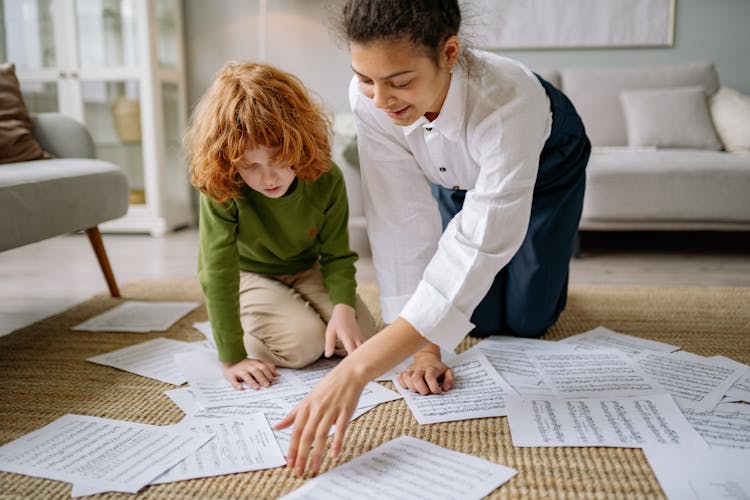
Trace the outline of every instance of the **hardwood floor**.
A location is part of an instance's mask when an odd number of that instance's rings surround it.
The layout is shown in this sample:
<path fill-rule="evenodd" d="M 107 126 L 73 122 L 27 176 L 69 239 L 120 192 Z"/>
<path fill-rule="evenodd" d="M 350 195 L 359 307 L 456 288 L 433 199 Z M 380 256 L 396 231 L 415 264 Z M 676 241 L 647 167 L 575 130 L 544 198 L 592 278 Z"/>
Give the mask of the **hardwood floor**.
<path fill-rule="evenodd" d="M 583 232 L 581 236 L 582 255 L 571 262 L 571 283 L 715 286 L 750 286 L 750 233 L 690 232 Z"/>
<path fill-rule="evenodd" d="M 583 233 L 582 238 L 582 255 L 571 263 L 571 283 L 721 286 L 750 286 L 750 233 Z M 0 253 L 0 336 L 63 310 L 97 293 L 105 292 L 107 287 L 85 233 L 62 236 Z M 103 238 L 116 279 L 121 284 L 145 278 L 170 277 L 195 277 L 197 265 L 197 229 L 187 229 L 159 238 L 142 235 L 119 235 L 105 234 Z M 371 280 L 375 277 L 371 261 L 362 250 L 361 243 L 352 245 L 363 255 L 358 264 L 358 280 Z M 353 243 L 362 241 L 353 235 Z"/>

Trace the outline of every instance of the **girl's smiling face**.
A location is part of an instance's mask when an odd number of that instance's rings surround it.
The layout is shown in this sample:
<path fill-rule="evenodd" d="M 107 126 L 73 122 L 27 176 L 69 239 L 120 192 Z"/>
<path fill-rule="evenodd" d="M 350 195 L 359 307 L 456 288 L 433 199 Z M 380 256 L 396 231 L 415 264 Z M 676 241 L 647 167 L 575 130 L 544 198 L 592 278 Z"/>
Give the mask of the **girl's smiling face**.
<path fill-rule="evenodd" d="M 296 177 L 293 167 L 277 164 L 272 164 L 270 159 L 274 152 L 264 147 L 260 147 L 256 149 L 247 149 L 243 158 L 238 167 L 238 172 L 246 184 L 254 190 L 270 198 L 280 198 L 286 194 Z"/>
<path fill-rule="evenodd" d="M 407 38 L 392 40 L 381 40 L 361 45 L 353 43 L 349 46 L 353 70 L 357 76 L 362 94 L 373 100 L 374 105 L 385 112 L 392 122 L 401 126 L 410 125 L 423 115 L 429 120 L 434 120 L 440 112 L 451 81 L 450 70 L 455 64 L 458 57 L 458 38 L 450 37 L 444 44 L 439 54 L 437 63 L 423 50 L 416 46 Z"/>

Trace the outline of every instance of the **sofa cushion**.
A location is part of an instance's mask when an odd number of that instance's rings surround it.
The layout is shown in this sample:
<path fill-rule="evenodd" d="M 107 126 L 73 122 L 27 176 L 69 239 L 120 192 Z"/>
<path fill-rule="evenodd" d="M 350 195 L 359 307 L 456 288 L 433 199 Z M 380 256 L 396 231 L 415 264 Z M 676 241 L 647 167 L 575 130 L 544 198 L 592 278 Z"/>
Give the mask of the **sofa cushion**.
<path fill-rule="evenodd" d="M 727 87 L 723 87 L 710 98 L 710 109 L 716 130 L 722 143 L 727 151 L 734 153 L 750 154 L 750 96 L 743 94 L 736 90 Z"/>
<path fill-rule="evenodd" d="M 748 222 L 750 215 L 750 157 L 706 150 L 669 149 L 649 151 L 601 151 L 594 148 L 587 169 L 587 183 L 581 227 L 587 230 L 595 222 L 630 221 L 642 225 L 649 223 L 684 221 L 695 224 L 710 222 Z"/>
<path fill-rule="evenodd" d="M 0 217 L 0 251 L 16 247 L 68 232 L 85 229 L 124 215 L 128 209 L 128 181 L 123 171 L 112 163 L 91 159 L 55 159 L 9 164 L 0 167 L 0 213 L 11 215 L 6 217 Z"/>
<path fill-rule="evenodd" d="M 623 91 L 620 95 L 627 129 L 628 145 L 637 147 L 648 146 L 667 148 L 688 148 L 720 150 L 721 145 L 715 131 L 708 107 L 705 91 L 702 86 L 690 86 L 648 90 Z"/>
<path fill-rule="evenodd" d="M 603 68 L 569 68 L 562 71 L 562 89 L 575 105 L 584 122 L 589 137 L 595 146 L 627 146 L 627 136 L 625 123 L 619 96 L 622 91 L 629 90 L 701 85 L 709 96 L 715 93 L 719 87 L 719 81 L 713 62 L 696 62 L 687 64 L 633 67 Z"/>
<path fill-rule="evenodd" d="M 32 121 L 25 106 L 13 63 L 0 64 L 0 164 L 14 162 L 50 158 L 51 156 L 42 149 L 32 134 Z"/>

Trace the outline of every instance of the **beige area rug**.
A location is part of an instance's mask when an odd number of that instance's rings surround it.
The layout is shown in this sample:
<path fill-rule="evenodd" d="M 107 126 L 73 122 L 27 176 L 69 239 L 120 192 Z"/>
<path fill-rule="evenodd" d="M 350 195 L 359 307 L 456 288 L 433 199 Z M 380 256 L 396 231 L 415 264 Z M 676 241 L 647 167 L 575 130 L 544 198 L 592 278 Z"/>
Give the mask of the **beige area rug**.
<path fill-rule="evenodd" d="M 67 412 L 160 425 L 177 423 L 184 415 L 162 392 L 174 386 L 89 362 L 85 358 L 161 336 L 184 340 L 199 340 L 202 336 L 190 326 L 207 318 L 203 306 L 184 318 L 166 333 L 146 334 L 72 332 L 69 328 L 122 302 L 101 294 L 60 314 L 0 339 L 0 445 L 46 425 Z M 409 435 L 517 469 L 520 474 L 492 493 L 489 498 L 534 499 L 538 498 L 603 499 L 664 498 L 643 453 L 637 449 L 591 448 L 513 448 L 506 418 L 492 418 L 419 426 L 402 400 L 381 405 L 351 424 L 340 464 L 401 435 Z M 750 288 L 630 287 L 591 286 L 571 286 L 568 308 L 546 338 L 556 340 L 603 325 L 617 331 L 682 346 L 685 350 L 706 356 L 722 354 L 744 363 L 750 363 Z M 298 488 L 307 478 L 296 478 L 285 468 L 267 470 L 146 487 L 137 497 L 170 499 L 245 498 L 275 498 Z M 0 472 L 0 498 L 67 498 L 70 493 L 70 484 Z M 124 298 L 147 300 L 201 300 L 202 296 L 197 281 L 144 281 L 122 286 Z M 376 286 L 364 283 L 359 290 L 369 304 L 376 308 Z M 133 498 L 125 494 L 105 494 L 105 498 Z M 467 338 L 460 346 L 461 351 L 477 341 Z M 326 461 L 324 472 L 337 464 Z"/>

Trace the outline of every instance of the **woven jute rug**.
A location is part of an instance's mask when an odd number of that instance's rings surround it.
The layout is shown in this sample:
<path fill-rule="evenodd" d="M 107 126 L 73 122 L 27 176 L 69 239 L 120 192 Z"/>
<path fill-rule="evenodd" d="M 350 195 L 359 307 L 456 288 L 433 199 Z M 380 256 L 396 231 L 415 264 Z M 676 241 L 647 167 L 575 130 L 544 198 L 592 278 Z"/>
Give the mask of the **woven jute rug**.
<path fill-rule="evenodd" d="M 204 306 L 183 318 L 167 332 L 151 334 L 71 332 L 71 327 L 122 302 L 101 294 L 58 315 L 39 322 L 0 339 L 0 445 L 13 440 L 70 413 L 161 425 L 177 423 L 184 415 L 162 392 L 174 386 L 85 361 L 89 357 L 161 336 L 183 340 L 199 340 L 202 336 L 190 326 L 207 318 Z M 520 474 L 492 493 L 489 498 L 533 499 L 538 498 L 606 499 L 663 498 L 663 494 L 642 452 L 637 449 L 591 448 L 513 448 L 507 418 L 489 418 L 419 426 L 402 400 L 380 405 L 351 424 L 345 443 L 345 453 L 335 462 L 325 461 L 323 472 L 401 435 L 408 435 L 517 469 Z M 750 288 L 674 287 L 572 286 L 571 285 L 567 309 L 545 338 L 556 340 L 603 325 L 620 332 L 683 346 L 684 350 L 707 356 L 720 354 L 750 364 Z M 137 497 L 178 499 L 187 498 L 276 498 L 302 485 L 309 477 L 297 478 L 286 467 L 145 487 Z M 138 281 L 122 287 L 124 299 L 151 300 L 203 300 L 197 280 Z M 0 498 L 69 498 L 71 486 L 66 483 L 0 472 Z M 360 293 L 372 308 L 377 309 L 377 290 L 373 283 L 360 284 Z M 469 337 L 458 348 L 462 351 L 477 341 Z M 130 498 L 128 494 L 103 494 L 103 498 Z"/>

